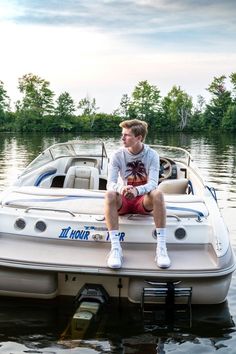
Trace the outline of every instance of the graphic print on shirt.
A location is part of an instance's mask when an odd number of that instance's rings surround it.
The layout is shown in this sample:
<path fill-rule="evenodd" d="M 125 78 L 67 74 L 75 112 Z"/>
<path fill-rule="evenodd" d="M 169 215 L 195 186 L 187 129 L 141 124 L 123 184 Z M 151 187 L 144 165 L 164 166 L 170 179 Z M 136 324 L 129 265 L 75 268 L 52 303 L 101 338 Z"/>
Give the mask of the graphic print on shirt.
<path fill-rule="evenodd" d="M 147 183 L 147 173 L 144 165 L 142 161 L 141 160 L 137 160 L 132 162 L 127 163 L 126 173 L 125 173 L 127 181 L 127 185 L 131 185 L 136 186 L 143 185 Z"/>

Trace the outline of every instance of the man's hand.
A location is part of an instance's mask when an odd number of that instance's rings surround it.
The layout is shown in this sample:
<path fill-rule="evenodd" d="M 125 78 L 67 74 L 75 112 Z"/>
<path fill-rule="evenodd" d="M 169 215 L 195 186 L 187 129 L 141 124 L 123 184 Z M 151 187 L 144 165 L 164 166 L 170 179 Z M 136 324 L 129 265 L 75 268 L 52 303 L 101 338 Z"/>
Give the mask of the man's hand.
<path fill-rule="evenodd" d="M 137 189 L 135 187 L 131 186 L 127 185 L 129 186 L 124 186 L 122 190 L 122 196 L 123 194 L 126 198 L 131 200 L 132 199 L 136 197 L 137 197 L 138 193 Z"/>

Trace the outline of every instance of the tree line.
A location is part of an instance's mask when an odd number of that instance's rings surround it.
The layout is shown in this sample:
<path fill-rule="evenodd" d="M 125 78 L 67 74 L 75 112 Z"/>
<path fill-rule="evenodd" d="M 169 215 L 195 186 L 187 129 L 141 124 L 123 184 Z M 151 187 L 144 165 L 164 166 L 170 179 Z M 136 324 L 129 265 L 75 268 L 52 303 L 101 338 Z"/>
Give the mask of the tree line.
<path fill-rule="evenodd" d="M 18 88 L 22 98 L 14 104 L 14 110 L 10 105 L 10 99 L 4 87 L 4 83 L 0 79 L 0 131 L 30 131 L 62 131 L 114 132 L 119 131 L 119 123 L 125 119 L 137 118 L 145 121 L 149 124 L 150 132 L 156 129 L 164 131 L 196 131 L 215 130 L 236 131 L 236 73 L 232 73 L 228 79 L 225 75 L 214 77 L 207 90 L 211 96 L 208 103 L 203 96 L 197 96 L 197 103 L 193 105 L 193 98 L 178 86 L 173 86 L 166 96 L 162 97 L 160 89 L 146 81 L 139 81 L 130 96 L 125 93 L 121 98 L 119 107 L 110 114 L 99 112 L 95 98 L 85 97 L 76 104 L 68 92 L 63 92 L 55 99 L 55 94 L 50 88 L 50 83 L 36 75 L 30 73 L 25 75 L 18 80 Z M 231 90 L 226 87 L 226 79 L 230 80 Z"/>

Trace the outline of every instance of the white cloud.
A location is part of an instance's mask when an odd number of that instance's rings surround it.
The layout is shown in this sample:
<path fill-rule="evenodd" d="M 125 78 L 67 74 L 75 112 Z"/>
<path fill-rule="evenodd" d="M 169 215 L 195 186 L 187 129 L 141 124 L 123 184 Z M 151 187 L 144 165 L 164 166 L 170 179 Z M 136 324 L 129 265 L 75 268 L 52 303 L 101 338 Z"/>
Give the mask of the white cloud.
<path fill-rule="evenodd" d="M 204 7 L 195 4 L 190 12 L 191 1 L 154 1 L 149 0 L 123 1 L 96 1 L 92 3 L 85 1 L 61 1 L 58 9 L 52 6 L 55 2 L 43 2 L 48 6 L 42 8 L 38 5 L 36 15 L 32 21 L 26 15 L 32 14 L 37 1 L 20 1 L 19 4 L 27 4 L 26 8 L 20 5 L 16 12 L 15 2 L 7 2 L 0 0 L 0 21 L 1 42 L 0 77 L 4 84 L 13 102 L 20 96 L 17 87 L 19 77 L 31 72 L 50 82 L 52 90 L 58 95 L 67 90 L 76 101 L 88 95 L 96 98 L 98 106 L 103 110 L 110 112 L 117 107 L 123 94 L 130 94 L 137 83 L 143 79 L 158 87 L 164 96 L 175 84 L 180 85 L 188 93 L 195 97 L 199 94 L 206 95 L 205 89 L 215 76 L 236 72 L 236 50 L 232 18 L 234 14 L 229 14 L 229 1 L 224 2 L 225 6 L 217 2 L 210 12 L 201 17 Z M 18 17 L 13 21 L 13 17 L 25 14 L 24 22 Z M 50 20 L 58 16 L 57 20 L 49 24 Z M 154 12 L 153 8 L 158 8 L 160 12 Z M 168 11 L 174 7 L 177 12 Z M 204 8 L 208 10 L 209 3 Z M 97 20 L 92 25 L 93 18 Z M 63 22 L 58 24 L 58 18 Z M 222 12 L 220 17 L 219 7 Z M 230 27 L 225 26 L 226 22 Z"/>

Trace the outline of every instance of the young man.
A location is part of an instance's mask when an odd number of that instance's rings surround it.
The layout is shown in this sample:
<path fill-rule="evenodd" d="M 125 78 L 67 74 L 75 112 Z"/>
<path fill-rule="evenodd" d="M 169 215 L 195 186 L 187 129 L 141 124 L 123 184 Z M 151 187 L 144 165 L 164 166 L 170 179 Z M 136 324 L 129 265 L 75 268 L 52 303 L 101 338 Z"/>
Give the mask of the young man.
<path fill-rule="evenodd" d="M 108 182 L 105 200 L 105 216 L 111 242 L 111 251 L 109 255 L 107 263 L 109 268 L 120 268 L 122 265 L 122 249 L 119 240 L 119 215 L 130 213 L 147 214 L 153 211 L 154 222 L 155 222 L 157 238 L 156 259 L 157 265 L 161 268 L 168 268 L 170 265 L 170 260 L 167 253 L 166 244 L 166 212 L 164 200 L 162 192 L 157 189 L 159 174 L 159 157 L 156 151 L 155 151 L 143 143 L 147 133 L 148 126 L 146 122 L 135 119 L 124 121 L 119 125 L 122 129 L 122 139 L 123 147 L 113 154 L 109 167 L 108 176 Z M 120 175 L 122 183 L 117 179 Z"/>

